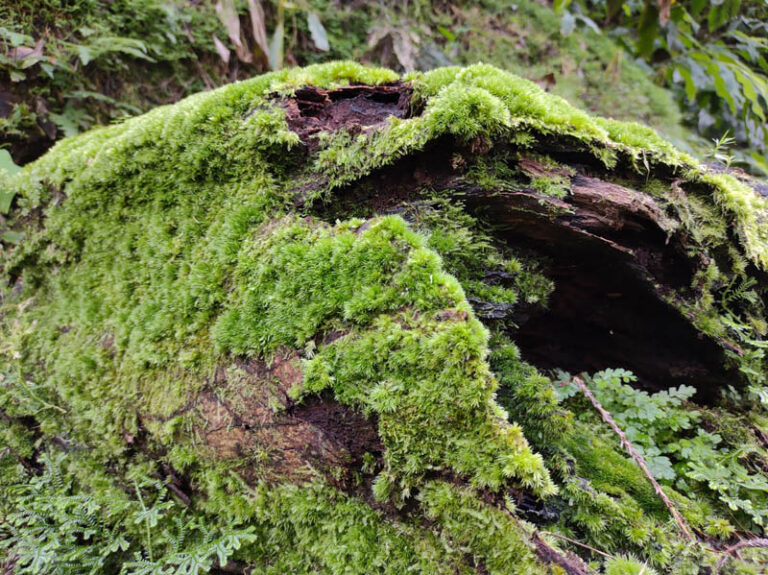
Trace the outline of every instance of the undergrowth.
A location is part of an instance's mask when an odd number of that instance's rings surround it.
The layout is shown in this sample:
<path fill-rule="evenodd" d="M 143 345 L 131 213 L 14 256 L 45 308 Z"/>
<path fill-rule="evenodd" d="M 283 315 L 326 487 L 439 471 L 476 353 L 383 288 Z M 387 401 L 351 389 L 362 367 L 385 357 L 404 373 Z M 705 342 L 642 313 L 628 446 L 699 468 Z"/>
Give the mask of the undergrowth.
<path fill-rule="evenodd" d="M 721 512 L 731 512 L 734 523 L 749 530 L 764 528 L 768 516 L 768 484 L 761 472 L 767 462 L 765 451 L 751 433 L 744 431 L 726 441 L 718 431 L 721 426 L 739 427 L 737 420 L 719 422 L 689 402 L 697 390 L 684 386 L 650 394 L 627 385 L 637 380 L 632 373 L 618 369 L 600 372 L 584 379 L 600 402 L 609 410 L 626 434 L 627 438 L 638 450 L 647 462 L 650 470 L 657 479 L 676 488 L 683 493 L 698 493 L 701 498 L 708 491 L 712 501 L 721 505 Z M 576 399 L 578 392 L 574 385 L 567 385 L 571 378 L 570 374 L 562 374 L 557 387 L 561 401 L 570 398 Z M 734 528 L 725 524 L 713 523 L 709 528 L 713 535 L 726 537 L 732 533 Z M 594 416 L 581 405 L 579 409 L 587 420 L 594 420 Z"/>

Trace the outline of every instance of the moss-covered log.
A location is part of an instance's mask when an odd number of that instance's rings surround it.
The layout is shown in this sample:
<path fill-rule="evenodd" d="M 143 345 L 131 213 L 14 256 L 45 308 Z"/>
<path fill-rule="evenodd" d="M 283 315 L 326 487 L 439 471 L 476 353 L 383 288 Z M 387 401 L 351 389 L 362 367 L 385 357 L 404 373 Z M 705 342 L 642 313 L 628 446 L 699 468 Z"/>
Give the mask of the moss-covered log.
<path fill-rule="evenodd" d="M 730 538 L 761 534 L 768 515 L 764 350 L 768 206 L 744 174 L 718 172 L 679 152 L 648 128 L 589 116 L 528 82 L 486 65 L 400 77 L 390 71 L 339 63 L 269 74 L 194 97 L 135 119 L 69 139 L 1 185 L 15 196 L 3 244 L 2 341 L 2 508 L 8 569 L 133 572 L 180 568 L 193 556 L 204 569 L 259 572 L 587 573 L 604 567 L 610 573 L 711 573 Z M 699 540 L 687 541 L 645 477 L 557 369 L 601 373 L 585 377 L 647 459 Z M 760 569 L 758 551 L 726 563 L 729 569 Z M 707 475 L 718 457 L 728 474 Z"/>

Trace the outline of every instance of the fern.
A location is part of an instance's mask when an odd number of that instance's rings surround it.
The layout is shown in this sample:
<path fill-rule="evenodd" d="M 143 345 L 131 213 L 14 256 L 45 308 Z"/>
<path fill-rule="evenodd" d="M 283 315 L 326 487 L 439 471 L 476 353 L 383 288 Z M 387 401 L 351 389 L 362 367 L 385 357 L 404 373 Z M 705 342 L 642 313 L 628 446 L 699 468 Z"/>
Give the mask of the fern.
<path fill-rule="evenodd" d="M 0 549 L 16 558 L 15 573 L 43 575 L 92 575 L 98 573 L 177 575 L 196 575 L 210 571 L 216 565 L 224 565 L 242 545 L 255 540 L 252 528 L 241 529 L 231 524 L 215 527 L 206 517 L 188 510 L 180 510 L 168 497 L 161 483 L 146 476 L 134 482 L 134 498 L 123 504 L 102 501 L 82 489 L 67 469 L 68 455 L 62 454 L 43 456 L 44 473 L 10 489 L 13 510 L 0 527 Z"/>

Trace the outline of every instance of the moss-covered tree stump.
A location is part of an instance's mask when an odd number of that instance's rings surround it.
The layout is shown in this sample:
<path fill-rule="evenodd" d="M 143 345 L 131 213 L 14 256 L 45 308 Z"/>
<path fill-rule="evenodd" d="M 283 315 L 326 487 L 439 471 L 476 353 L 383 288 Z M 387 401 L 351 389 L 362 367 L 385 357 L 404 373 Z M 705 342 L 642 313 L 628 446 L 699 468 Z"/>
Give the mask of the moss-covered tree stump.
<path fill-rule="evenodd" d="M 387 70 L 337 63 L 262 75 L 60 143 L 52 151 L 0 185 L 12 208 L 3 222 L 0 411 L 2 545 L 7 572 L 108 573 L 573 573 L 705 573 L 757 573 L 766 556 L 748 547 L 731 556 L 726 548 L 740 540 L 761 537 L 768 517 L 768 391 L 765 386 L 766 203 L 745 174 L 703 166 L 642 126 L 589 116 L 526 81 L 484 65 L 400 77 Z M 578 372 L 641 453 L 693 536 L 688 538 L 643 473 L 571 380 Z"/>

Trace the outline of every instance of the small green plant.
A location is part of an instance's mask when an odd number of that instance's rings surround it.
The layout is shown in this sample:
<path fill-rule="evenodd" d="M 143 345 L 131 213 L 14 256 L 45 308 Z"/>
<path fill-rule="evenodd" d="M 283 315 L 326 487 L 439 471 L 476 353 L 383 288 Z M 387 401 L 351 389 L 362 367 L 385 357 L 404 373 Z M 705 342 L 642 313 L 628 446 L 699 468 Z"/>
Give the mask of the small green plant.
<path fill-rule="evenodd" d="M 43 466 L 42 474 L 30 478 L 28 483 L 11 487 L 12 510 L 0 527 L 0 549 L 15 560 L 14 573 L 41 575 L 73 575 L 103 573 L 119 573 L 127 575 L 199 575 L 209 572 L 214 565 L 224 565 L 242 545 L 255 539 L 252 528 L 214 527 L 200 515 L 181 509 L 166 497 L 168 492 L 158 481 L 146 477 L 140 482 L 135 482 L 135 497 L 113 490 L 106 498 L 90 494 L 79 485 L 75 477 L 68 471 L 69 459 L 65 453 L 43 455 L 41 462 Z"/>
<path fill-rule="evenodd" d="M 709 157 L 714 161 L 724 165 L 726 171 L 729 169 L 734 159 L 733 155 L 727 150 L 735 144 L 735 140 L 727 131 L 720 137 L 712 140 L 714 145 Z"/>
<path fill-rule="evenodd" d="M 630 441 L 645 459 L 653 475 L 660 481 L 672 485 L 681 492 L 695 498 L 697 493 L 707 493 L 725 509 L 739 513 L 763 528 L 768 522 L 768 482 L 759 472 L 760 461 L 766 461 L 766 453 L 756 445 L 747 444 L 735 445 L 728 444 L 719 433 L 702 429 L 703 413 L 687 403 L 696 391 L 693 387 L 683 386 L 651 394 L 628 385 L 638 380 L 635 375 L 623 369 L 608 369 L 590 376 L 583 375 L 585 382 L 601 404 L 610 412 Z M 556 387 L 561 401 L 578 398 L 578 388 L 570 383 L 571 375 L 561 372 Z M 594 419 L 595 415 L 586 409 L 580 409 L 582 419 Z M 719 533 L 724 532 L 725 527 L 712 527 Z"/>

